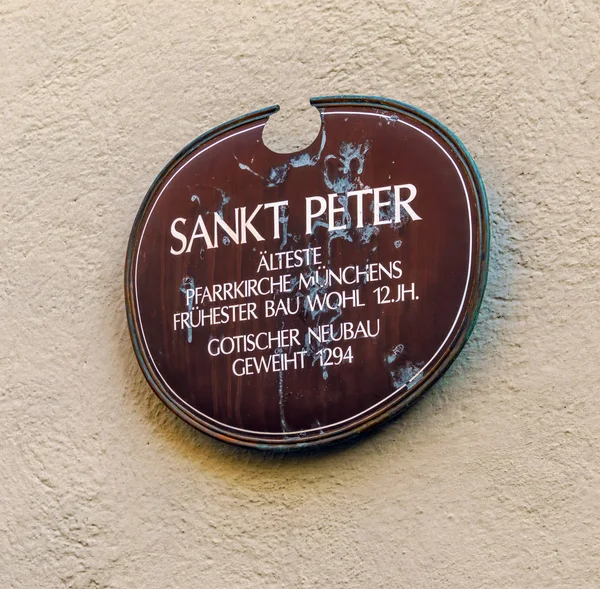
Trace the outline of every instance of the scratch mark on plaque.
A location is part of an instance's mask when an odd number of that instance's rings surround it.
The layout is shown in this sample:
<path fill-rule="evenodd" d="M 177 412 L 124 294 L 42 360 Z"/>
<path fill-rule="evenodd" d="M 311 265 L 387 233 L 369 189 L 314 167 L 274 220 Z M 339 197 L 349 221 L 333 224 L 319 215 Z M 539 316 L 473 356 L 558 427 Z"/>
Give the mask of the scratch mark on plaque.
<path fill-rule="evenodd" d="M 218 213 L 221 218 L 223 218 L 224 211 L 224 207 L 230 202 L 231 198 L 232 197 L 228 196 L 226 192 L 220 188 L 215 188 L 218 190 L 221 195 L 221 204 L 218 210 Z"/>
<path fill-rule="evenodd" d="M 191 200 L 192 202 L 196 201 L 198 204 L 199 205 L 201 204 L 200 197 L 198 195 L 194 194 L 191 196 Z"/>
<path fill-rule="evenodd" d="M 332 310 L 324 304 L 324 299 L 327 293 L 329 287 L 326 277 L 320 275 L 319 270 L 310 267 L 307 274 L 305 276 L 310 283 L 308 291 L 304 296 L 304 315 L 310 317 L 316 324 L 317 329 L 321 324 L 331 324 L 339 318 L 342 314 L 342 309 L 339 305 Z M 318 361 L 323 362 L 322 353 L 332 339 L 311 342 L 308 333 L 305 336 L 305 343 L 304 347 L 309 358 L 311 358 L 313 367 Z M 322 297 L 323 305 L 313 305 L 312 310 L 310 302 L 313 302 L 317 296 Z M 329 375 L 326 367 L 322 365 L 322 378 L 327 381 Z M 325 317 L 328 312 L 333 312 L 333 315 L 328 318 Z"/>
<path fill-rule="evenodd" d="M 389 370 L 393 385 L 397 390 L 405 385 L 407 390 L 411 390 L 421 379 L 423 375 L 419 372 L 424 365 L 423 361 L 415 363 L 408 363 L 403 366 L 395 368 Z"/>
<path fill-rule="evenodd" d="M 368 225 L 359 230 L 361 236 L 360 240 L 362 244 L 366 244 L 370 243 L 373 237 L 379 233 L 380 229 L 379 227 L 372 225 Z M 378 249 L 375 245 L 374 250 Z"/>
<path fill-rule="evenodd" d="M 328 188 L 337 193 L 343 193 L 363 187 L 360 176 L 364 169 L 365 159 L 366 155 L 370 148 L 370 142 L 367 141 L 363 144 L 359 144 L 342 142 L 340 146 L 339 156 L 332 154 L 328 155 L 324 160 L 325 164 L 324 180 Z M 335 166 L 330 165 L 338 161 L 337 174 L 332 177 L 335 172 Z"/>
<path fill-rule="evenodd" d="M 292 233 L 288 232 L 289 210 L 287 206 L 283 206 L 285 207 L 281 207 L 281 213 L 279 219 L 281 226 L 282 235 L 281 237 L 280 252 L 285 247 L 288 241 L 288 237 L 292 237 Z"/>
<path fill-rule="evenodd" d="M 288 164 L 284 164 L 272 167 L 269 172 L 268 179 L 268 186 L 273 187 L 282 183 L 286 180 L 289 169 Z"/>
<path fill-rule="evenodd" d="M 185 294 L 188 289 L 195 289 L 195 283 L 193 277 L 186 276 L 183 280 L 180 287 L 180 291 Z M 193 298 L 190 298 L 187 307 L 189 315 L 188 319 L 187 338 L 188 343 L 192 343 L 192 330 L 191 323 L 190 319 L 193 307 Z"/>
<path fill-rule="evenodd" d="M 336 194 L 337 204 L 342 206 L 342 219 L 336 222 L 337 226 L 345 225 L 346 228 L 328 232 L 327 240 L 329 259 L 331 259 L 331 244 L 334 239 L 342 239 L 349 242 L 353 241 L 351 234 L 352 220 L 349 208 L 349 199 L 347 192 L 365 187 L 360 178 L 364 168 L 366 155 L 370 148 L 370 144 L 367 140 L 364 144 L 341 142 L 338 156 L 332 153 L 324 158 L 324 164 L 323 179 L 327 187 Z M 359 230 L 362 243 L 368 243 L 377 232 L 378 228 Z M 328 224 L 316 219 L 311 228 L 311 232 L 314 236 L 314 231 L 318 226 L 328 228 Z M 321 148 L 325 147 L 323 142 Z"/>
<path fill-rule="evenodd" d="M 325 432 L 323 428 L 323 426 L 319 419 L 317 418 L 314 423 L 317 428 L 319 429 L 319 433 L 322 434 L 326 433 Z"/>
<path fill-rule="evenodd" d="M 277 166 L 271 167 L 266 178 L 254 170 L 249 166 L 243 163 L 234 155 L 240 169 L 247 171 L 266 182 L 267 187 L 272 188 L 282 184 L 287 179 L 290 168 L 299 168 L 316 165 L 321 158 L 326 141 L 326 134 L 323 130 L 320 147 L 318 153 L 311 157 L 306 153 L 291 157 L 289 161 Z"/>
<path fill-rule="evenodd" d="M 392 364 L 404 351 L 404 345 L 402 344 L 397 344 L 386 357 L 386 361 L 388 364 Z"/>
<path fill-rule="evenodd" d="M 259 174 L 247 165 L 239 161 L 239 160 L 235 154 L 234 153 L 234 157 L 238 164 L 238 165 L 241 170 L 247 171 L 265 181 L 264 177 Z"/>
<path fill-rule="evenodd" d="M 278 373 L 278 397 L 279 411 L 280 421 L 281 427 L 283 432 L 289 432 L 289 427 L 285 418 L 284 401 L 284 373 L 282 369 Z M 279 355 L 283 354 L 283 348 L 280 347 L 275 349 L 274 353 Z M 282 330 L 285 324 L 282 321 Z"/>
<path fill-rule="evenodd" d="M 221 195 L 221 203 L 218 210 L 217 209 L 217 213 L 223 220 L 224 216 L 224 209 L 226 205 L 230 202 L 231 198 L 225 191 L 220 188 L 215 187 Z M 222 240 L 223 245 L 229 245 L 231 241 L 227 235 L 223 235 Z"/>
<path fill-rule="evenodd" d="M 324 148 L 326 141 L 326 133 L 324 129 L 323 129 L 320 147 L 318 153 L 311 157 L 306 153 L 291 158 L 289 163 L 292 167 L 297 168 L 311 166 L 315 166 L 321 158 Z"/>

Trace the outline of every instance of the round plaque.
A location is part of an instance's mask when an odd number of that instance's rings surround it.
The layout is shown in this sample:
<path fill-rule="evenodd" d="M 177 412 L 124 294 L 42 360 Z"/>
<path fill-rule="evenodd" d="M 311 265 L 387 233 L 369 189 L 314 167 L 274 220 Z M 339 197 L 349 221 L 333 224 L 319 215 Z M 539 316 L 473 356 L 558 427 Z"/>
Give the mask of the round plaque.
<path fill-rule="evenodd" d="M 382 98 L 342 96 L 312 99 L 323 120 L 319 135 L 307 149 L 293 154 L 276 154 L 262 143 L 263 128 L 277 106 L 254 112 L 213 129 L 184 148 L 162 171 L 146 195 L 135 222 L 128 247 L 125 278 L 128 322 L 135 351 L 147 380 L 161 399 L 178 415 L 206 434 L 243 446 L 284 449 L 320 446 L 355 435 L 391 418 L 439 378 L 457 356 L 473 328 L 485 285 L 488 249 L 487 207 L 483 185 L 474 163 L 457 137 L 432 117 L 408 105 Z"/>

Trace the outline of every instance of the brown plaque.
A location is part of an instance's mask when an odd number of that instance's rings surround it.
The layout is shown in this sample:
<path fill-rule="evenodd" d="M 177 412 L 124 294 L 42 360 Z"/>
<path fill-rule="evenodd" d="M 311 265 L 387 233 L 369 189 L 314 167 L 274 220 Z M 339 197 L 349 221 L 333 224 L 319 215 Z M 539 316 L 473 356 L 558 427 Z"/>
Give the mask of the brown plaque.
<path fill-rule="evenodd" d="M 477 168 L 461 143 L 449 130 L 420 110 L 388 99 L 343 96 L 312 99 L 322 118 L 321 132 L 311 146 L 297 154 L 275 154 L 262 143 L 263 126 L 278 107 L 257 111 L 213 129 L 184 148 L 159 175 L 146 196 L 133 226 L 126 262 L 126 296 L 129 327 L 138 360 L 151 387 L 174 412 L 200 430 L 222 440 L 250 447 L 286 449 L 323 445 L 360 433 L 395 415 L 443 374 L 465 343 L 473 327 L 485 285 L 488 245 L 488 226 L 485 193 Z"/>

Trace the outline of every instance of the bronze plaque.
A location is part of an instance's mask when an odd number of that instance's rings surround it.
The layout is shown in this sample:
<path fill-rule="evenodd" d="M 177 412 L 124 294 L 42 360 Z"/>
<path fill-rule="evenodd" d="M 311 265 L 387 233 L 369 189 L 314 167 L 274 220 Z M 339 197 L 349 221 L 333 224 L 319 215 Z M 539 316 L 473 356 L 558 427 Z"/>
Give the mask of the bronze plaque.
<path fill-rule="evenodd" d="M 263 128 L 277 106 L 254 112 L 215 128 L 185 147 L 161 172 L 144 199 L 133 228 L 127 254 L 125 282 L 128 320 L 136 355 L 151 387 L 172 410 L 196 428 L 221 440 L 252 447 L 286 449 L 324 445 L 359 433 L 392 417 L 440 377 L 460 351 L 472 330 L 485 286 L 488 245 L 488 227 L 485 191 L 474 163 L 458 139 L 432 117 L 406 104 L 379 98 L 341 96 L 312 99 L 323 119 L 319 136 L 306 150 L 292 154 L 275 154 L 262 143 Z"/>

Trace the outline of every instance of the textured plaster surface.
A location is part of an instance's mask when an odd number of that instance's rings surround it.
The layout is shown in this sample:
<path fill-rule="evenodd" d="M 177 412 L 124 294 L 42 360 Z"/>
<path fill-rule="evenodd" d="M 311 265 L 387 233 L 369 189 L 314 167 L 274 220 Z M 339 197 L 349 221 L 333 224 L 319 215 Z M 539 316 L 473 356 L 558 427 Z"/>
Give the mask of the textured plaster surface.
<path fill-rule="evenodd" d="M 600 4 L 592 0 L 317 1 L 205 2 L 78 0 L 70 2 L 3 0 L 0 5 L 0 133 L 0 228 L 0 588 L 163 588 L 400 587 L 415 588 L 600 587 L 600 416 L 598 362 L 600 355 L 600 140 Z M 490 278 L 478 325 L 467 347 L 445 377 L 402 417 L 365 439 L 327 452 L 272 456 L 228 447 L 200 435 L 172 415 L 147 387 L 131 348 L 125 319 L 122 274 L 128 234 L 143 196 L 160 169 L 182 146 L 213 125 L 277 101 L 283 110 L 268 126 L 266 140 L 275 149 L 289 151 L 309 143 L 318 130 L 317 116 L 305 105 L 309 96 L 330 93 L 380 94 L 418 105 L 454 130 L 475 157 L 488 190 L 492 236 Z"/>

